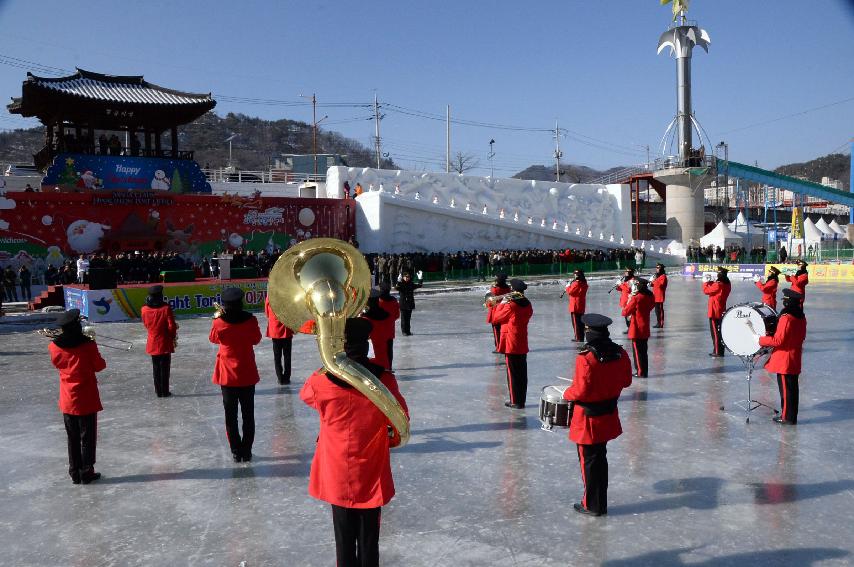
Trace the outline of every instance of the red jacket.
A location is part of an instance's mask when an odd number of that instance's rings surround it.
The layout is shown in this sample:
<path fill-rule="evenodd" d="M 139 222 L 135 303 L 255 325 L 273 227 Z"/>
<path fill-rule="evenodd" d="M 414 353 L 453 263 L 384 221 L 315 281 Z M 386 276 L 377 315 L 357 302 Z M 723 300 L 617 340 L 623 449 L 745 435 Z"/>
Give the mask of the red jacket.
<path fill-rule="evenodd" d="M 709 296 L 708 305 L 708 317 L 714 319 L 719 319 L 723 317 L 723 314 L 726 310 L 726 302 L 731 290 L 731 284 L 727 282 L 714 281 L 712 282 L 704 282 L 703 287 L 703 293 Z"/>
<path fill-rule="evenodd" d="M 295 332 L 280 322 L 270 307 L 269 298 L 268 296 L 265 300 L 265 314 L 267 318 L 266 336 L 275 339 L 285 339 L 292 338 Z"/>
<path fill-rule="evenodd" d="M 776 297 L 778 286 L 778 281 L 774 279 L 770 279 L 765 282 L 755 282 L 756 287 L 762 292 L 762 303 L 776 309 L 777 304 Z"/>
<path fill-rule="evenodd" d="M 782 374 L 800 374 L 802 365 L 802 349 L 806 334 L 807 323 L 805 318 L 800 319 L 788 314 L 783 314 L 779 319 L 774 336 L 760 336 L 759 341 L 760 346 L 773 347 L 773 351 L 765 367 L 770 372 Z"/>
<path fill-rule="evenodd" d="M 222 386 L 237 387 L 250 386 L 258 383 L 260 379 L 255 360 L 253 346 L 261 342 L 261 334 L 259 324 L 254 315 L 241 323 L 233 324 L 225 322 L 221 317 L 214 319 L 209 336 L 209 342 L 220 345 L 211 382 Z"/>
<path fill-rule="evenodd" d="M 563 394 L 564 399 L 582 402 L 598 402 L 618 398 L 623 388 L 630 386 L 632 381 L 632 368 L 627 354 L 623 349 L 619 360 L 604 363 L 600 363 L 592 352 L 588 351 L 577 354 L 574 377 L 571 385 Z M 600 416 L 587 416 L 583 408 L 577 405 L 573 410 L 568 439 L 579 444 L 593 444 L 606 442 L 619 436 L 622 432 L 618 411 Z"/>
<path fill-rule="evenodd" d="M 377 407 L 355 388 L 341 386 L 333 382 L 322 371 L 316 371 L 306 381 L 299 395 L 305 403 L 318 411 L 320 419 L 320 430 L 310 472 L 309 495 L 334 505 L 350 508 L 374 508 L 387 504 L 395 494 L 389 455 L 390 440 L 387 427 L 391 423 Z M 408 414 L 406 403 L 400 392 L 394 375 L 385 371 L 379 379 L 391 392 Z"/>
<path fill-rule="evenodd" d="M 96 372 L 106 369 L 106 361 L 101 357 L 95 341 L 88 341 L 78 346 L 70 348 L 61 348 L 52 343 L 48 344 L 52 363 L 60 372 L 59 408 L 62 413 L 74 415 L 88 415 L 102 410 L 96 378 Z"/>
<path fill-rule="evenodd" d="M 577 280 L 573 280 L 566 288 L 566 292 L 569 298 L 569 304 L 568 308 L 570 313 L 581 314 L 585 314 L 586 304 L 586 295 L 589 287 L 587 283 Z"/>
<path fill-rule="evenodd" d="M 389 339 L 395 339 L 395 323 L 400 317 L 400 304 L 395 298 L 387 299 L 383 299 L 382 296 L 379 300 L 379 306 L 391 316 L 384 321 L 386 328 L 384 335 Z"/>
<path fill-rule="evenodd" d="M 513 290 L 508 286 L 491 286 L 490 291 L 494 297 L 497 297 L 508 293 Z M 487 316 L 486 321 L 487 323 L 496 324 L 493 320 L 494 312 L 494 307 L 487 307 Z"/>
<path fill-rule="evenodd" d="M 668 283 L 668 279 L 665 274 L 661 274 L 653 279 L 651 282 L 651 286 L 655 303 L 665 303 L 666 290 Z"/>
<path fill-rule="evenodd" d="M 501 324 L 501 329 L 499 341 L 498 352 L 506 354 L 524 354 L 528 352 L 528 337 L 527 329 L 529 321 L 534 313 L 530 301 L 525 300 L 527 304 L 521 307 L 515 300 L 507 303 L 502 303 L 494 307 L 493 316 L 493 324 Z"/>
<path fill-rule="evenodd" d="M 786 281 L 791 283 L 791 289 L 796 292 L 805 296 L 805 286 L 809 283 L 808 272 L 800 275 L 792 275 L 794 276 L 786 275 L 785 277 Z"/>
<path fill-rule="evenodd" d="M 650 336 L 650 313 L 654 309 L 655 303 L 654 296 L 641 293 L 630 296 L 629 301 L 622 311 L 623 317 L 631 317 L 628 335 L 628 339 L 648 339 Z"/>
<path fill-rule="evenodd" d="M 142 322 L 148 333 L 146 348 L 146 353 L 150 355 L 160 355 L 173 353 L 178 327 L 171 307 L 165 303 L 158 307 L 142 306 L 141 313 Z"/>
<path fill-rule="evenodd" d="M 631 281 L 635 277 L 632 277 L 618 285 L 614 288 L 621 292 L 620 300 L 620 304 L 621 308 L 625 306 L 628 301 L 628 298 L 631 291 Z"/>

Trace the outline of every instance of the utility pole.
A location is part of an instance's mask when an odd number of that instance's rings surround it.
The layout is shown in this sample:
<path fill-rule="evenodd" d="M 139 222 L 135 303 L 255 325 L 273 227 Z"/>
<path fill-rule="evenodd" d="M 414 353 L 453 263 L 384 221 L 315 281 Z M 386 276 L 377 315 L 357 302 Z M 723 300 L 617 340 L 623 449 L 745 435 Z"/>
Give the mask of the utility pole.
<path fill-rule="evenodd" d="M 315 179 L 316 180 L 318 174 L 317 157 L 317 131 L 316 108 L 316 97 L 313 92 L 311 99 L 313 112 L 313 143 L 312 141 L 313 149 L 313 167 Z"/>
<path fill-rule="evenodd" d="M 554 152 L 554 156 L 556 161 L 556 168 L 555 173 L 557 182 L 560 182 L 560 159 L 561 155 L 559 143 L 559 131 L 558 122 L 556 119 L 555 136 L 556 144 L 556 148 Z"/>
<path fill-rule="evenodd" d="M 490 150 L 489 151 L 488 158 L 490 162 L 490 179 L 494 178 L 494 165 L 493 160 L 495 153 L 493 150 L 493 146 L 496 140 L 491 139 L 489 143 Z"/>
<path fill-rule="evenodd" d="M 380 123 L 381 117 L 379 112 L 379 108 L 377 96 L 375 91 L 374 107 L 375 113 L 375 139 L 376 157 L 377 169 L 381 169 L 381 148 L 380 127 Z"/>
<path fill-rule="evenodd" d="M 446 173 L 450 173 L 451 162 L 450 147 L 450 105 L 447 105 L 446 112 Z"/>

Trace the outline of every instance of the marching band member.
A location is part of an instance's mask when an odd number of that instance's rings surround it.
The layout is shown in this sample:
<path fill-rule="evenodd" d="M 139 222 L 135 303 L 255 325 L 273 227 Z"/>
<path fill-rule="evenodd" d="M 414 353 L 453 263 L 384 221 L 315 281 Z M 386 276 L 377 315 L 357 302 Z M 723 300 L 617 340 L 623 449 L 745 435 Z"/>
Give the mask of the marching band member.
<path fill-rule="evenodd" d="M 635 272 L 633 268 L 626 268 L 624 277 L 623 277 L 621 282 L 616 285 L 613 289 L 620 291 L 620 308 L 623 309 L 628 301 L 629 295 L 631 291 L 631 282 L 634 278 Z M 630 324 L 629 318 L 625 316 L 626 330 L 622 333 L 627 335 Z"/>
<path fill-rule="evenodd" d="M 522 280 L 514 279 L 509 281 L 511 289 L 518 294 L 506 295 L 499 304 L 495 306 L 493 314 L 493 322 L 502 326 L 498 351 L 505 354 L 508 386 L 510 400 L 505 402 L 506 407 L 518 409 L 523 409 L 525 405 L 528 378 L 527 371 L 528 334 L 527 330 L 528 324 L 533 314 L 533 309 L 530 301 L 525 297 L 523 293 L 527 286 Z"/>
<path fill-rule="evenodd" d="M 387 328 L 385 334 L 387 347 L 388 361 L 388 369 L 392 372 L 393 364 L 395 329 L 395 323 L 400 317 L 401 313 L 399 301 L 391 295 L 391 285 L 387 282 L 382 282 L 379 287 L 380 290 L 379 303 L 380 308 L 390 314 L 385 324 Z"/>
<path fill-rule="evenodd" d="M 721 326 L 723 315 L 726 310 L 726 302 L 731 290 L 731 285 L 727 275 L 729 270 L 720 266 L 717 269 L 717 277 L 716 281 L 705 281 L 703 284 L 703 293 L 709 296 L 708 303 L 708 315 L 710 327 L 710 331 L 713 342 L 713 352 L 708 356 L 717 357 L 724 357 L 724 347 L 721 335 Z"/>
<path fill-rule="evenodd" d="M 761 282 L 760 276 L 755 276 L 754 281 L 756 286 L 762 293 L 762 303 L 776 310 L 777 304 L 776 296 L 779 282 L 778 277 L 780 272 L 774 265 L 769 268 L 769 273 L 765 282 Z"/>
<path fill-rule="evenodd" d="M 269 295 L 265 299 L 265 312 L 267 319 L 266 336 L 271 338 L 273 347 L 274 367 L 279 385 L 290 385 L 291 373 L 292 345 L 294 334 L 293 330 L 281 323 L 272 310 L 269 300 Z"/>
<path fill-rule="evenodd" d="M 493 297 L 499 297 L 508 293 L 513 290 L 507 284 L 507 274 L 503 273 L 496 274 L 496 279 L 490 291 Z M 493 315 L 494 305 L 487 304 L 487 317 L 486 321 L 492 325 L 494 344 L 494 348 L 493 353 L 500 353 L 498 348 L 500 339 L 501 325 L 494 322 Z"/>
<path fill-rule="evenodd" d="M 382 308 L 379 303 L 379 299 L 380 291 L 372 288 L 367 303 L 366 308 L 360 316 L 372 323 L 372 328 L 369 339 L 373 347 L 375 363 L 388 370 L 391 364 L 389 359 L 388 346 L 389 322 L 393 331 L 394 322 L 389 313 Z"/>
<path fill-rule="evenodd" d="M 96 460 L 97 430 L 97 413 L 103 410 L 99 395 L 96 373 L 106 369 L 106 363 L 93 340 L 83 334 L 79 310 L 73 309 L 62 313 L 55 322 L 62 331 L 49 346 L 51 362 L 59 372 L 60 379 L 59 398 L 59 408 L 63 415 L 67 437 L 69 464 L 68 472 L 74 484 L 89 484 L 102 476 L 93 470 Z"/>
<path fill-rule="evenodd" d="M 799 376 L 802 366 L 802 350 L 806 334 L 807 322 L 802 307 L 803 295 L 786 288 L 783 292 L 783 307 L 773 336 L 759 336 L 759 345 L 774 348 L 765 366 L 766 370 L 777 374 L 777 381 L 781 399 L 781 415 L 772 419 L 781 424 L 796 424 L 799 398 Z"/>
<path fill-rule="evenodd" d="M 400 280 L 395 286 L 399 294 L 400 299 L 401 323 L 401 330 L 404 336 L 411 336 L 411 318 L 412 312 L 415 308 L 414 290 L 423 286 L 421 279 L 421 271 L 418 272 L 419 282 L 413 282 L 411 272 L 406 269 L 402 274 Z"/>
<path fill-rule="evenodd" d="M 390 464 L 388 419 L 369 399 L 349 384 L 320 368 L 308 378 L 300 393 L 300 398 L 320 414 L 320 430 L 310 473 L 308 494 L 331 505 L 338 567 L 379 565 L 379 540 L 381 508 L 393 498 L 395 491 Z M 346 320 L 344 350 L 348 358 L 364 366 L 387 387 L 409 416 L 407 405 L 399 390 L 395 376 L 368 358 L 368 339 L 372 324 L 364 318 Z"/>
<path fill-rule="evenodd" d="M 157 397 L 171 397 L 170 383 L 171 355 L 175 350 L 178 327 L 171 306 L 164 301 L 162 284 L 149 287 L 145 304 L 141 309 L 141 320 L 148 333 L 146 347 L 146 353 L 150 355 L 152 362 L 154 387 Z"/>
<path fill-rule="evenodd" d="M 632 281 L 632 291 L 629 299 L 621 314 L 630 318 L 630 324 L 628 338 L 632 340 L 635 367 L 636 371 L 634 375 L 638 377 L 648 377 L 648 371 L 648 340 L 650 336 L 650 314 L 655 304 L 653 292 L 649 291 L 646 279 L 637 278 Z"/>
<path fill-rule="evenodd" d="M 583 342 L 584 326 L 581 319 L 585 312 L 586 304 L 586 295 L 589 287 L 582 269 L 576 269 L 574 273 L 575 277 L 566 287 L 565 292 L 569 299 L 568 309 L 570 314 L 573 330 L 573 342 Z"/>
<path fill-rule="evenodd" d="M 608 326 L 613 322 L 610 318 L 596 314 L 586 314 L 582 319 L 585 327 L 586 348 L 577 354 L 574 377 L 571 386 L 564 391 L 563 398 L 574 403 L 569 431 L 569 439 L 576 443 L 584 490 L 582 501 L 573 505 L 574 509 L 581 514 L 599 516 L 607 514 L 608 466 L 606 444 L 623 433 L 616 405 L 622 389 L 632 385 L 631 364 L 625 349 L 610 340 Z"/>
<path fill-rule="evenodd" d="M 255 433 L 254 406 L 255 385 L 260 379 L 255 360 L 253 346 L 261 342 L 261 334 L 258 322 L 254 315 L 243 310 L 243 291 L 238 288 L 226 288 L 221 294 L 224 310 L 220 316 L 213 319 L 208 341 L 220 345 L 218 352 L 212 378 L 213 383 L 221 386 L 227 436 L 234 462 L 250 462 L 252 458 L 252 448 Z M 243 420 L 242 437 L 238 424 L 238 404 L 242 415 Z"/>
<path fill-rule="evenodd" d="M 785 275 L 786 281 L 790 283 L 792 291 L 793 291 L 801 295 L 801 302 L 802 306 L 805 298 L 805 288 L 809 281 L 807 266 L 807 262 L 800 260 L 798 263 L 798 271 L 793 275 Z"/>
<path fill-rule="evenodd" d="M 653 293 L 656 318 L 656 324 L 654 328 L 664 328 L 664 305 L 668 280 L 665 270 L 665 266 L 659 262 L 656 266 L 657 270 L 650 284 Z"/>

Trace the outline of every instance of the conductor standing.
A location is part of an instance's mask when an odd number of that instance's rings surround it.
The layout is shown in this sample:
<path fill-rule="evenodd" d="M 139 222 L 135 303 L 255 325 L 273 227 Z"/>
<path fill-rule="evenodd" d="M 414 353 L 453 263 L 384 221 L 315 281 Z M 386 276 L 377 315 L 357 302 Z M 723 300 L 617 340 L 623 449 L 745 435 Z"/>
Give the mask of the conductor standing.
<path fill-rule="evenodd" d="M 422 287 L 421 272 L 418 272 L 419 278 L 419 282 L 413 282 L 411 273 L 407 270 L 402 273 L 400 281 L 397 283 L 396 288 L 399 294 L 399 298 L 401 318 L 401 331 L 404 336 L 408 336 L 412 335 L 411 328 L 411 318 L 412 312 L 415 308 L 414 290 L 418 288 Z"/>

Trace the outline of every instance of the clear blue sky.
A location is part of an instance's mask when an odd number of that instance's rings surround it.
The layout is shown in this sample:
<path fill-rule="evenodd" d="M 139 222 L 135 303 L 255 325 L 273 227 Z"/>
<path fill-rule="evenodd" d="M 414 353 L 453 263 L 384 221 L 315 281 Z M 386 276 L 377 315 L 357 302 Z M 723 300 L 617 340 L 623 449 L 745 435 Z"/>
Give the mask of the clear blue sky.
<path fill-rule="evenodd" d="M 675 62 L 667 54 L 655 55 L 658 38 L 671 21 L 669 6 L 662 7 L 657 0 L 568 0 L 469 2 L 458 1 L 392 2 L 209 0 L 204 2 L 87 0 L 0 0 L 0 91 L 6 98 L 18 95 L 27 70 L 39 70 L 9 57 L 59 69 L 81 68 L 112 74 L 143 74 L 150 81 L 173 88 L 215 93 L 218 113 L 237 112 L 270 119 L 312 120 L 310 106 L 251 102 L 244 99 L 300 102 L 299 94 L 316 93 L 319 103 L 370 102 L 376 90 L 381 102 L 442 116 L 450 103 L 453 118 L 530 128 L 551 128 L 557 118 L 571 133 L 561 141 L 565 161 L 599 168 L 644 162 L 647 144 L 656 155 L 665 129 L 675 113 Z M 712 42 L 709 55 L 698 48 L 693 61 L 695 114 L 713 142 L 728 141 L 732 159 L 771 167 L 847 150 L 854 133 L 854 7 L 851 0 L 692 0 L 689 16 L 709 32 Z M 477 154 L 482 165 L 477 173 L 488 172 L 488 141 L 494 139 L 496 175 L 509 175 L 531 164 L 553 164 L 554 139 L 547 133 L 452 125 L 452 150 Z M 445 122 L 406 115 L 388 108 L 381 126 L 385 150 L 402 167 L 440 170 L 445 148 Z M 340 106 L 319 107 L 318 116 L 329 115 L 320 126 L 370 144 L 374 132 L 369 109 Z M 3 112 L 0 129 L 33 125 Z"/>

